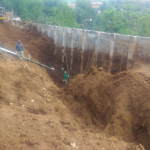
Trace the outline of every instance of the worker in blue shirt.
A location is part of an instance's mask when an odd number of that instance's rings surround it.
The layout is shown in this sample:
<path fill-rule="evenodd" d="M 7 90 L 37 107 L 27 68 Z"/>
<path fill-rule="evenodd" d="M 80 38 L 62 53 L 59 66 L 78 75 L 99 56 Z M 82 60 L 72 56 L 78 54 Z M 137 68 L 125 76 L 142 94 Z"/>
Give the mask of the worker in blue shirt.
<path fill-rule="evenodd" d="M 18 40 L 18 44 L 16 44 L 16 50 L 18 57 L 22 59 L 23 57 L 23 51 L 25 51 L 25 50 L 20 40 Z"/>

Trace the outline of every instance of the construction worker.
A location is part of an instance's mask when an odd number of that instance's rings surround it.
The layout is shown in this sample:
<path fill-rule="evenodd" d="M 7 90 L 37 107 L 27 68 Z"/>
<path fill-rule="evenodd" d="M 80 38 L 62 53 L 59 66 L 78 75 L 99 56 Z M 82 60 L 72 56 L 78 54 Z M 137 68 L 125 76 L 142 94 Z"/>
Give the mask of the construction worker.
<path fill-rule="evenodd" d="M 68 78 L 69 76 L 66 70 L 64 73 L 65 84 L 68 84 Z"/>
<path fill-rule="evenodd" d="M 23 51 L 25 51 L 25 50 L 20 40 L 18 40 L 18 44 L 16 44 L 16 50 L 18 57 L 22 59 L 23 57 Z"/>

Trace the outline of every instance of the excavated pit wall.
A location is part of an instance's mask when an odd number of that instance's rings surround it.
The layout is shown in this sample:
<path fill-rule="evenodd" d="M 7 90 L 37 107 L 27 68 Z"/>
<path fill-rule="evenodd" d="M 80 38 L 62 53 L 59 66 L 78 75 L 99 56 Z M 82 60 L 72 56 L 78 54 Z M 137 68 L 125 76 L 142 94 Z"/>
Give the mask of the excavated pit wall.
<path fill-rule="evenodd" d="M 150 55 L 150 38 L 126 35 L 107 33 L 96 31 L 86 30 L 71 28 L 62 27 L 50 25 L 46 25 L 34 23 L 31 23 L 24 26 L 24 27 L 35 26 L 38 31 L 48 36 L 53 39 L 55 44 L 55 48 L 54 53 L 58 55 L 59 59 L 62 63 L 57 65 L 64 66 L 66 70 L 70 71 L 72 77 L 77 73 L 84 73 L 90 62 L 97 67 L 103 67 L 105 71 L 109 72 L 113 74 L 123 71 L 127 70 L 132 67 L 135 57 L 139 57 L 149 61 Z"/>

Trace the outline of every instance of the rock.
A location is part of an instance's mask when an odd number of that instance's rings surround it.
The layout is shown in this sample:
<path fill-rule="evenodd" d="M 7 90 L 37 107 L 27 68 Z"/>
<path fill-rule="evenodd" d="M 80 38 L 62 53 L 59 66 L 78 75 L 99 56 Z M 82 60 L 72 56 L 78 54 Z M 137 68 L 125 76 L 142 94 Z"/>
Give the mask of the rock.
<path fill-rule="evenodd" d="M 140 144 L 139 143 L 139 148 L 140 146 L 141 150 L 145 150 L 143 146 Z"/>
<path fill-rule="evenodd" d="M 73 148 L 78 149 L 78 146 L 77 148 L 76 143 L 72 142 L 70 144 Z"/>
<path fill-rule="evenodd" d="M 19 137 L 27 137 L 27 135 L 25 134 L 20 134 Z"/>
<path fill-rule="evenodd" d="M 9 103 L 10 106 L 13 106 L 13 103 Z"/>
<path fill-rule="evenodd" d="M 24 67 L 24 68 L 27 67 L 27 63 Z"/>
<path fill-rule="evenodd" d="M 42 89 L 46 91 L 46 88 L 42 87 L 44 88 Z"/>
<path fill-rule="evenodd" d="M 36 101 L 32 100 L 30 101 L 33 103 Z"/>
<path fill-rule="evenodd" d="M 103 71 L 103 69 L 104 68 L 100 67 L 99 66 L 98 71 Z"/>
<path fill-rule="evenodd" d="M 21 139 L 20 143 L 25 144 L 27 144 L 29 146 L 33 146 L 37 144 L 38 144 L 36 140 L 37 139 L 30 139 L 26 138 L 28 139 Z"/>
<path fill-rule="evenodd" d="M 50 100 L 48 98 L 47 101 L 48 102 L 50 103 Z"/>

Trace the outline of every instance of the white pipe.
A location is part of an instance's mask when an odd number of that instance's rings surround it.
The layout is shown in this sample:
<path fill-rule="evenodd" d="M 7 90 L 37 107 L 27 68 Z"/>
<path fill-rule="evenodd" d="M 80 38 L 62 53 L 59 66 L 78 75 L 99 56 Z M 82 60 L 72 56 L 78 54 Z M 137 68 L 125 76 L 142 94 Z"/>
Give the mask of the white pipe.
<path fill-rule="evenodd" d="M 22 57 L 25 59 L 29 61 L 37 64 L 44 67 L 48 68 L 52 70 L 55 70 L 55 68 L 51 67 L 49 67 L 40 63 L 33 61 L 25 57 Z M 0 47 L 0 51 L 7 53 L 12 55 L 17 56 L 17 54 L 11 51 Z"/>
<path fill-rule="evenodd" d="M 17 56 L 17 54 L 9 50 L 7 50 L 3 48 L 0 47 L 0 51 L 3 51 L 13 55 Z"/>

